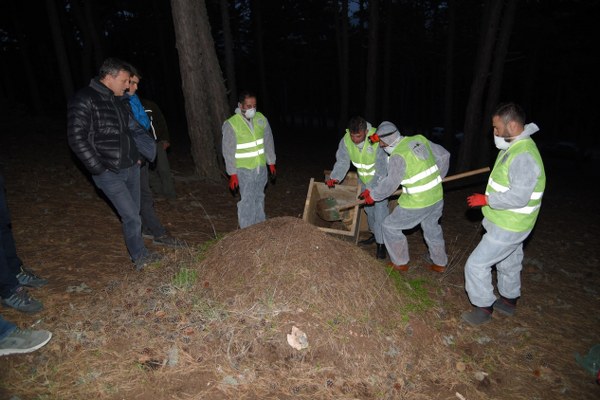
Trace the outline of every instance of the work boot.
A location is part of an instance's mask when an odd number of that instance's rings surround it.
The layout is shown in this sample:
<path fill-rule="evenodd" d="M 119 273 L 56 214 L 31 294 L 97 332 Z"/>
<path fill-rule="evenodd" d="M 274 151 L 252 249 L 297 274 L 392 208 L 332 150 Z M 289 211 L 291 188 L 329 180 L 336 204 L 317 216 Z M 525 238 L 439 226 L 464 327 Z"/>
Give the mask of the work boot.
<path fill-rule="evenodd" d="M 470 311 L 462 313 L 462 319 L 470 324 L 474 326 L 478 326 L 490 322 L 492 319 L 492 314 L 493 310 L 492 307 L 475 307 Z"/>
<path fill-rule="evenodd" d="M 500 299 L 496 300 L 493 305 L 494 310 L 499 312 L 504 315 L 509 316 L 514 316 L 516 309 L 516 305 L 517 299 L 509 299 L 501 296 Z"/>
<path fill-rule="evenodd" d="M 395 263 L 391 262 L 387 264 L 388 267 L 393 269 L 397 271 L 404 272 L 408 271 L 409 267 L 407 264 L 401 265 L 393 264 Z"/>
<path fill-rule="evenodd" d="M 376 258 L 379 259 L 385 259 L 387 255 L 385 244 L 383 244 L 377 243 L 376 248 L 377 246 L 376 253 Z"/>
<path fill-rule="evenodd" d="M 358 242 L 359 244 L 364 245 L 369 245 L 373 243 L 375 243 L 376 240 L 374 234 L 371 234 L 370 237 L 364 240 Z"/>
<path fill-rule="evenodd" d="M 441 273 L 445 272 L 446 267 L 445 266 L 441 266 L 433 263 L 429 264 L 426 264 L 425 267 L 427 269 L 434 272 Z"/>
<path fill-rule="evenodd" d="M 445 272 L 446 267 L 433 263 L 433 262 L 428 254 L 423 256 L 424 262 L 425 260 L 425 264 L 424 268 L 431 271 L 439 273 L 441 273 Z"/>

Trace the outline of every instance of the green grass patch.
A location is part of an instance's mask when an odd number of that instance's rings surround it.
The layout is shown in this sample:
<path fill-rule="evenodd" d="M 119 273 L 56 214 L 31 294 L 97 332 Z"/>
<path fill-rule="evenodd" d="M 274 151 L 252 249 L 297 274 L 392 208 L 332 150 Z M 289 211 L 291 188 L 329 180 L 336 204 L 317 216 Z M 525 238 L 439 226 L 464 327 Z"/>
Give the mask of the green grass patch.
<path fill-rule="evenodd" d="M 436 304 L 429 295 L 429 291 L 427 287 L 428 281 L 422 278 L 412 279 L 407 279 L 399 272 L 389 268 L 388 271 L 388 275 L 392 280 L 397 291 L 402 294 L 402 296 L 405 301 L 401 306 L 400 311 L 407 319 L 409 313 L 422 313 L 432 308 Z"/>
<path fill-rule="evenodd" d="M 192 287 L 196 282 L 198 277 L 198 273 L 196 269 L 191 269 L 184 266 L 180 268 L 180 269 L 174 276 L 172 280 L 172 285 L 180 290 L 186 290 Z"/>

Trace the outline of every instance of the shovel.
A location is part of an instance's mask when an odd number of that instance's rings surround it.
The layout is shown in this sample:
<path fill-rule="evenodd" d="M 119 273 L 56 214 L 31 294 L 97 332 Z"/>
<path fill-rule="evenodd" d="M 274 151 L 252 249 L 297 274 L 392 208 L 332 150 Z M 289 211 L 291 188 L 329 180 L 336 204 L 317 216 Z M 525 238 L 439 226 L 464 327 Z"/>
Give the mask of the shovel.
<path fill-rule="evenodd" d="M 355 207 L 355 206 L 364 204 L 364 200 L 359 200 L 344 204 L 345 205 L 338 205 L 336 199 L 332 197 L 329 197 L 318 200 L 316 207 L 316 212 L 319 217 L 324 220 L 330 222 L 341 220 L 342 218 L 340 211 L 346 210 Z M 491 171 L 489 167 L 482 168 L 465 172 L 445 177 L 441 182 L 447 182 Z M 390 195 L 390 197 L 401 194 L 403 189 L 398 189 Z"/>

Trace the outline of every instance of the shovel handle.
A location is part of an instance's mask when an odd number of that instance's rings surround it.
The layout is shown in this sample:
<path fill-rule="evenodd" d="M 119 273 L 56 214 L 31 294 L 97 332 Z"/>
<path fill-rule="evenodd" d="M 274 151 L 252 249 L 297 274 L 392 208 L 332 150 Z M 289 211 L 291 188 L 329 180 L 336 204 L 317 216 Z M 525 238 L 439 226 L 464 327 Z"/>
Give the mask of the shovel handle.
<path fill-rule="evenodd" d="M 489 167 L 484 167 L 478 169 L 464 172 L 445 177 L 441 182 L 447 182 L 479 174 L 491 171 Z M 364 200 L 358 200 L 353 202 L 345 204 L 345 205 L 338 207 L 338 210 L 344 210 L 355 207 L 355 206 L 364 204 Z M 398 189 L 389 196 L 387 197 L 398 195 L 402 193 L 402 189 Z"/>

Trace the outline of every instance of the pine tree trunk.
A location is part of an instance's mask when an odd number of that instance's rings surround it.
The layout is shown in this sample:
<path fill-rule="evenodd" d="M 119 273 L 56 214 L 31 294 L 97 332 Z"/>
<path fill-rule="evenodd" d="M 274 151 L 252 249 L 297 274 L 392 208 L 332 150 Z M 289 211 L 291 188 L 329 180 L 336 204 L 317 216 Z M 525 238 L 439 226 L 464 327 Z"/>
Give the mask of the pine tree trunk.
<path fill-rule="evenodd" d="M 375 112 L 377 104 L 376 98 L 377 78 L 377 74 L 379 47 L 378 35 L 379 29 L 379 0 L 370 0 L 369 5 L 368 50 L 366 77 L 367 86 L 366 87 L 366 93 L 365 118 L 375 124 Z"/>
<path fill-rule="evenodd" d="M 200 177 L 216 180 L 222 175 L 221 140 L 221 127 L 228 114 L 226 92 L 214 45 L 207 14 L 205 0 L 200 0 L 192 2 L 185 0 L 171 0 L 172 13 L 175 29 L 180 68 L 188 128 L 196 171 Z"/>
<path fill-rule="evenodd" d="M 481 133 L 481 151 L 477 152 L 477 165 L 485 165 L 490 163 L 492 159 L 491 151 L 491 141 L 492 137 L 491 128 L 491 122 L 492 114 L 500 99 L 500 92 L 502 84 L 505 62 L 515 17 L 516 6 L 517 0 L 509 0 L 505 8 L 503 13 L 500 33 L 494 54 L 494 61 L 486 103 L 483 120 L 479 130 Z"/>
<path fill-rule="evenodd" d="M 235 70 L 234 46 L 230 23 L 229 4 L 228 0 L 219 0 L 223 30 L 223 37 L 225 52 L 225 61 L 226 79 L 228 91 L 228 100 L 230 108 L 233 110 L 237 103 L 238 90 L 237 90 Z"/>
<path fill-rule="evenodd" d="M 46 0 L 46 7 L 51 30 L 54 48 L 56 53 L 62 86 L 65 99 L 69 99 L 74 93 L 74 89 L 70 67 L 68 60 L 63 38 L 61 32 L 58 15 L 57 14 L 56 6 L 53 0 Z"/>
<path fill-rule="evenodd" d="M 342 132 L 346 127 L 349 117 L 349 57 L 348 18 L 348 0 L 341 0 L 341 10 L 335 16 L 337 23 L 335 24 L 337 41 L 339 78 L 340 98 L 338 126 L 338 132 Z"/>
<path fill-rule="evenodd" d="M 481 151 L 478 146 L 480 137 L 479 129 L 481 125 L 482 107 L 482 101 L 486 85 L 490 71 L 489 69 L 500 18 L 503 1 L 491 0 L 486 0 L 486 4 L 485 8 L 479 45 L 473 80 L 471 85 L 469 98 L 465 114 L 464 135 L 464 139 L 459 152 L 459 156 L 457 166 L 457 171 L 462 171 L 472 168 L 475 152 Z"/>
<path fill-rule="evenodd" d="M 444 112 L 444 134 L 442 143 L 445 148 L 452 152 L 454 143 L 454 122 L 453 118 L 454 110 L 454 53 L 456 29 L 456 0 L 450 0 L 448 3 L 448 26 L 446 47 L 445 74 Z"/>

